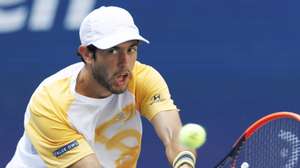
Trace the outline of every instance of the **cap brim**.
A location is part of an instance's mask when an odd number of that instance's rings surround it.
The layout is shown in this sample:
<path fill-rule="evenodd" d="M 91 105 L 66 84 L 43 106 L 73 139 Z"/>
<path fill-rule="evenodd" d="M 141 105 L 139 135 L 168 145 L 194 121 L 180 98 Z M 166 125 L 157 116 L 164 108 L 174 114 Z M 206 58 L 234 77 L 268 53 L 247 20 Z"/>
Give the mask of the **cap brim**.
<path fill-rule="evenodd" d="M 113 47 L 122 43 L 125 42 L 132 40 L 137 40 L 142 41 L 146 43 L 149 43 L 149 41 L 140 35 L 135 33 L 126 33 L 122 32 L 124 33 L 118 33 L 105 38 L 94 42 L 92 44 L 98 48 L 101 49 L 107 49 Z"/>

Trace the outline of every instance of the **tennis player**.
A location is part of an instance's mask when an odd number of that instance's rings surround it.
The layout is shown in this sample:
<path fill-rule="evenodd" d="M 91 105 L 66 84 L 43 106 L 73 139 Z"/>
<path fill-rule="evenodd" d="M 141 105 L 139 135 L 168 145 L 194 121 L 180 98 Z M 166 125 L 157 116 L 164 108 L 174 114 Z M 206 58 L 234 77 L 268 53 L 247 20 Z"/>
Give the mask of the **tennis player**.
<path fill-rule="evenodd" d="M 195 151 L 185 149 L 177 143 L 178 132 L 181 127 L 181 122 L 178 111 L 172 100 L 166 83 L 159 73 L 151 66 L 140 63 L 137 59 L 138 46 L 140 42 L 150 43 L 142 37 L 130 14 L 124 9 L 112 6 L 107 7 L 103 6 L 91 12 L 83 21 L 80 27 L 80 36 L 81 44 L 78 49 L 82 62 L 71 65 L 65 68 L 44 80 L 35 91 L 32 96 L 26 110 L 24 122 L 25 131 L 18 143 L 14 156 L 8 164 L 6 168 L 40 168 L 44 167 L 57 168 L 69 167 L 74 168 L 135 168 L 140 153 L 142 132 L 141 116 L 147 118 L 153 125 L 158 135 L 165 147 L 166 155 L 171 165 L 177 168 L 193 168 L 196 162 Z"/>

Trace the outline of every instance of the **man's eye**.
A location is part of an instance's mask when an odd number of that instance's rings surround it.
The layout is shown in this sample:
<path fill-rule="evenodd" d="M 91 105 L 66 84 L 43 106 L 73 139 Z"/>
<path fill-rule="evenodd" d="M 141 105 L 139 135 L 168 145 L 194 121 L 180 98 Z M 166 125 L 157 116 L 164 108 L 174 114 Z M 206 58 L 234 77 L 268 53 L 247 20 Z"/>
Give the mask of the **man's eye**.
<path fill-rule="evenodd" d="M 117 49 L 111 48 L 112 49 L 108 49 L 107 52 L 107 53 L 112 54 L 116 54 L 118 52 Z"/>
<path fill-rule="evenodd" d="M 137 52 L 137 48 L 135 47 L 131 48 L 127 51 L 132 52 Z"/>

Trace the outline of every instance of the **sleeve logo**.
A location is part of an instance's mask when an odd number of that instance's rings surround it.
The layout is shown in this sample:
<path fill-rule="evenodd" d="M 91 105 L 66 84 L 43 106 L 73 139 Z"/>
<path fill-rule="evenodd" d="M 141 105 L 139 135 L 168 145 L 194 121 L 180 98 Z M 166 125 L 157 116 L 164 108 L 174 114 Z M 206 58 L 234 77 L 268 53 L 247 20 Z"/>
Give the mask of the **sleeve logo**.
<path fill-rule="evenodd" d="M 60 148 L 53 152 L 53 155 L 56 157 L 58 157 L 71 150 L 80 145 L 79 144 L 77 141 L 78 140 L 75 140 L 66 145 Z"/>
<path fill-rule="evenodd" d="M 161 101 L 161 97 L 160 94 L 156 94 L 152 97 L 151 102 L 150 106 L 151 105 L 155 103 L 157 103 Z"/>

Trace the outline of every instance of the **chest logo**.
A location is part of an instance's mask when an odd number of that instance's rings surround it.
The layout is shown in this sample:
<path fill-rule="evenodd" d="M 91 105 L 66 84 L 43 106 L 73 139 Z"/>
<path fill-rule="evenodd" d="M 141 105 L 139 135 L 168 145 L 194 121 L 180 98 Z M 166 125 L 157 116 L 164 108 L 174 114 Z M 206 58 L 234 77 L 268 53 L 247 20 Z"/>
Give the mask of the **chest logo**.
<path fill-rule="evenodd" d="M 115 132 L 117 133 L 111 137 L 106 136 L 105 133 L 109 128 L 116 124 L 120 122 L 125 122 L 129 120 L 134 117 L 136 112 L 136 108 L 134 104 L 130 104 L 123 108 L 121 113 L 119 113 L 112 118 L 96 128 L 96 132 L 95 133 L 96 135 L 95 140 L 99 143 L 105 144 L 106 149 L 109 150 L 113 150 L 117 149 L 121 152 L 120 156 L 115 161 L 116 168 L 126 168 L 134 166 L 136 164 L 140 149 L 141 133 L 136 130 L 132 128 L 126 129 L 121 129 Z M 133 146 L 129 146 L 127 145 L 122 141 L 126 139 L 127 138 L 132 138 L 136 140 L 137 144 Z"/>

